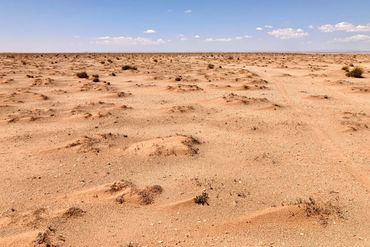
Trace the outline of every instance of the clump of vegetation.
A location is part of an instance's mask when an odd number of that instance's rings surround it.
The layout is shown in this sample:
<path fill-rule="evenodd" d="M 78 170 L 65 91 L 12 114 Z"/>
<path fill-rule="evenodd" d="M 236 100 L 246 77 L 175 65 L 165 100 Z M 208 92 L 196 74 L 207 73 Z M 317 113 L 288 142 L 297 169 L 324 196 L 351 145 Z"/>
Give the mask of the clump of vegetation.
<path fill-rule="evenodd" d="M 79 78 L 84 79 L 88 79 L 89 77 L 87 73 L 85 72 L 79 72 L 75 75 Z"/>
<path fill-rule="evenodd" d="M 200 195 L 199 195 L 194 198 L 194 202 L 197 204 L 206 205 L 204 204 L 209 205 L 208 200 L 209 198 L 208 193 L 204 192 Z"/>
<path fill-rule="evenodd" d="M 175 79 L 175 81 L 181 81 L 182 80 L 182 76 L 177 76 Z"/>
<path fill-rule="evenodd" d="M 99 82 L 100 80 L 99 79 L 99 75 L 95 74 L 96 75 L 92 75 L 93 78 L 93 82 Z"/>
<path fill-rule="evenodd" d="M 129 65 L 124 65 L 123 67 L 122 65 L 122 70 L 135 70 L 136 72 L 137 68 L 138 67 Z"/>
<path fill-rule="evenodd" d="M 216 66 L 212 64 L 208 64 L 208 69 L 214 69 L 215 67 Z"/>
<path fill-rule="evenodd" d="M 343 70 L 347 72 L 351 71 L 350 70 L 350 67 L 346 65 L 347 66 L 343 66 L 342 69 Z"/>
<path fill-rule="evenodd" d="M 87 212 L 77 207 L 72 207 L 70 208 L 62 215 L 68 218 L 73 217 L 77 217 L 81 216 Z"/>
<path fill-rule="evenodd" d="M 330 202 L 317 202 L 314 198 L 310 197 L 308 201 L 300 199 L 297 200 L 296 204 L 300 205 L 301 208 L 302 206 L 307 217 L 317 217 L 322 225 L 324 226 L 328 225 L 329 221 L 331 218 L 335 218 L 344 219 L 344 216 L 342 211 L 340 207 Z"/>
<path fill-rule="evenodd" d="M 112 72 L 111 75 L 112 76 L 116 76 L 116 73 Z"/>
<path fill-rule="evenodd" d="M 363 69 L 359 67 L 355 67 L 354 69 L 347 72 L 346 75 L 347 77 L 362 78 L 363 78 L 362 73 L 363 75 L 364 71 Z"/>
<path fill-rule="evenodd" d="M 109 190 L 108 191 L 113 193 L 116 192 L 121 191 L 121 190 L 126 188 L 134 186 L 132 185 L 134 184 L 130 182 L 125 180 L 122 180 L 118 182 L 115 182 L 111 185 Z"/>

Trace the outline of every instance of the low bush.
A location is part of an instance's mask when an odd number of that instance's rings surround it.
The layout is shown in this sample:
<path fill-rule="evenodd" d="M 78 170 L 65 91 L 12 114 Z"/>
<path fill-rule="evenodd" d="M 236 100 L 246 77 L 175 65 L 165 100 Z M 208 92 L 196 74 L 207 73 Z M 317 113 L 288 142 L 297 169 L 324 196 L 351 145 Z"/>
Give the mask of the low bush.
<path fill-rule="evenodd" d="M 76 74 L 78 78 L 86 79 L 89 78 L 88 74 L 85 72 L 80 72 Z"/>
<path fill-rule="evenodd" d="M 346 75 L 349 77 L 359 78 L 363 78 L 362 73 L 363 75 L 364 71 L 363 69 L 359 67 L 355 67 L 354 69 L 347 72 Z"/>
<path fill-rule="evenodd" d="M 135 66 L 128 65 L 124 65 L 123 67 L 122 65 L 122 70 L 137 70 L 137 67 Z"/>

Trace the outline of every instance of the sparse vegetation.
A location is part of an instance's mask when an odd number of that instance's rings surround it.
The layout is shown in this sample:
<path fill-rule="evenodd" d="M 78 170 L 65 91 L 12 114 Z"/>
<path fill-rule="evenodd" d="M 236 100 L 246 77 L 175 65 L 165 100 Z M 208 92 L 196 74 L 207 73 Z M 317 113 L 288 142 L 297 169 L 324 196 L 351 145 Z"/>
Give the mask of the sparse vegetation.
<path fill-rule="evenodd" d="M 216 66 L 212 64 L 208 64 L 208 69 L 214 69 L 215 67 Z"/>
<path fill-rule="evenodd" d="M 75 75 L 79 78 L 84 79 L 88 79 L 89 77 L 87 73 L 85 72 L 79 72 Z"/>
<path fill-rule="evenodd" d="M 209 205 L 208 200 L 209 198 L 208 193 L 204 192 L 200 195 L 199 195 L 194 198 L 194 202 L 197 204 L 206 205 L 204 204 Z"/>
<path fill-rule="evenodd" d="M 350 67 L 348 66 L 343 66 L 342 69 L 343 70 L 347 72 L 351 71 L 350 70 Z"/>
<path fill-rule="evenodd" d="M 127 70 L 137 70 L 137 67 L 135 66 L 128 65 L 124 65 L 123 67 L 122 65 L 122 70 L 126 71 Z"/>
<path fill-rule="evenodd" d="M 347 77 L 362 78 L 363 78 L 364 69 L 363 71 L 363 69 L 359 67 L 355 67 L 354 69 L 347 72 L 346 75 Z"/>
<path fill-rule="evenodd" d="M 182 77 L 181 76 L 177 76 L 175 79 L 175 81 L 181 81 L 182 79 Z"/>
<path fill-rule="evenodd" d="M 77 207 L 72 207 L 70 208 L 62 215 L 68 218 L 73 217 L 77 217 L 81 216 L 87 212 Z"/>
<path fill-rule="evenodd" d="M 308 201 L 300 199 L 297 200 L 296 204 L 303 206 L 304 211 L 307 217 L 318 217 L 318 218 L 323 226 L 326 226 L 331 218 L 335 218 L 336 217 L 342 219 L 344 218 L 343 213 L 340 207 L 336 205 L 335 205 L 331 202 L 317 202 L 314 198 L 310 197 Z"/>
<path fill-rule="evenodd" d="M 93 82 L 99 82 L 100 80 L 99 79 L 99 75 L 95 74 L 96 75 L 92 75 L 93 78 Z"/>

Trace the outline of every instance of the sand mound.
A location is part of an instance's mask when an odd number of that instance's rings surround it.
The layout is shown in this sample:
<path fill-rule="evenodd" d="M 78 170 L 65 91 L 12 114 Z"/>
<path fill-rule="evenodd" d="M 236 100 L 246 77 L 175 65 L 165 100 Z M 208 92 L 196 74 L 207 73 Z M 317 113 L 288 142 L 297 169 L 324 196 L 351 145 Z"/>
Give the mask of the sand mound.
<path fill-rule="evenodd" d="M 318 224 L 325 227 L 332 222 L 342 220 L 344 219 L 342 210 L 339 206 L 335 205 L 331 202 L 316 202 L 312 197 L 307 201 L 300 200 L 293 204 L 279 207 L 272 207 L 260 210 L 257 211 L 239 219 L 225 224 L 239 231 L 246 227 L 259 227 L 263 225 L 282 225 L 282 224 L 295 226 L 299 225 L 308 224 L 312 225 L 314 224 Z M 224 229 L 224 225 L 221 227 Z"/>
<path fill-rule="evenodd" d="M 296 222 L 304 219 L 305 215 L 304 210 L 297 205 L 289 205 L 291 206 L 275 207 L 268 208 L 261 210 L 257 211 L 253 213 L 242 219 L 239 223 L 257 224 L 280 223 L 278 224 L 285 223 L 296 223 Z"/>
<path fill-rule="evenodd" d="M 370 116 L 363 112 L 344 112 L 342 118 L 343 119 L 341 122 L 342 125 L 345 126 L 347 131 L 353 131 L 366 130 L 370 129 Z"/>
<path fill-rule="evenodd" d="M 94 137 L 84 136 L 71 143 L 66 145 L 64 148 L 67 149 L 73 149 L 77 151 L 79 153 L 86 153 L 90 152 L 99 153 L 101 149 L 99 147 L 102 139 L 100 138 Z"/>
<path fill-rule="evenodd" d="M 179 84 L 176 86 L 169 86 L 166 88 L 170 91 L 181 92 L 190 92 L 199 91 L 203 91 L 203 89 L 196 85 Z"/>
<path fill-rule="evenodd" d="M 232 93 L 229 94 L 224 96 L 223 95 L 222 100 L 223 102 L 228 105 L 239 105 L 237 104 L 245 105 L 258 104 L 262 104 L 269 103 L 269 100 L 266 98 L 258 98 L 243 96 Z"/>
<path fill-rule="evenodd" d="M 56 110 L 54 109 L 48 108 L 50 109 L 43 109 L 21 110 L 17 110 L 17 111 L 7 115 L 7 117 L 4 121 L 8 123 L 25 122 L 32 122 L 41 119 L 51 118 L 56 116 Z"/>
<path fill-rule="evenodd" d="M 122 190 L 122 194 L 117 197 L 116 200 L 119 204 L 128 203 L 143 205 L 148 205 L 154 203 L 154 199 L 163 192 L 163 188 L 161 186 L 157 185 L 152 186 L 148 186 L 142 189 L 140 189 L 133 185 L 129 186 L 123 186 L 125 187 L 118 191 Z"/>
<path fill-rule="evenodd" d="M 131 204 L 144 205 L 148 205 L 154 203 L 155 199 L 163 192 L 163 188 L 159 185 L 155 185 L 143 187 L 143 188 L 138 186 L 132 182 L 125 180 L 121 180 L 116 182 L 112 183 L 89 188 L 84 190 L 72 192 L 67 194 L 62 197 L 64 202 L 71 204 L 76 204 L 82 201 L 86 203 L 108 203 Z M 66 219 L 78 217 L 82 216 L 87 212 L 77 207 L 72 207 L 62 212 L 58 213 L 58 217 L 62 219 Z"/>
<path fill-rule="evenodd" d="M 97 154 L 98 153 L 104 149 L 110 148 L 116 144 L 114 143 L 118 140 L 122 140 L 127 137 L 127 135 L 121 134 L 116 134 L 112 133 L 108 132 L 110 133 L 105 133 L 97 134 L 89 136 L 83 136 L 69 143 L 60 147 L 56 148 L 56 150 L 72 150 L 78 153 L 93 153 Z"/>
<path fill-rule="evenodd" d="M 90 82 L 84 82 L 80 87 L 80 91 L 83 92 L 93 91 L 102 92 L 114 92 L 116 91 L 109 82 L 104 81 L 102 82 L 97 83 L 90 81 L 92 82 L 88 81 Z"/>
<path fill-rule="evenodd" d="M 147 157 L 156 156 L 169 156 L 173 155 L 177 156 L 184 155 L 194 155 L 198 153 L 198 149 L 193 147 L 200 142 L 190 136 L 176 135 L 178 136 L 173 136 L 157 138 L 137 143 L 133 144 L 133 145 L 126 149 L 126 153 L 141 156 Z"/>
<path fill-rule="evenodd" d="M 169 113 L 186 113 L 195 111 L 195 108 L 192 106 L 188 105 L 186 106 L 174 106 L 169 109 L 168 110 Z"/>

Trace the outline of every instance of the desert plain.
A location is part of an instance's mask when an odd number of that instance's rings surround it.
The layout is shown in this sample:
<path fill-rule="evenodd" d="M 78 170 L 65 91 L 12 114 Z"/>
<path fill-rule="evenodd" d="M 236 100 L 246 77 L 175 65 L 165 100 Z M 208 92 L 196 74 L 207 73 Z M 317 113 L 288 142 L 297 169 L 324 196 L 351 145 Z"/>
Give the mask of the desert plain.
<path fill-rule="evenodd" d="M 285 53 L 113 54 L 0 54 L 0 246 L 229 246 L 370 246 L 370 54 L 304 54 Z M 343 66 L 364 68 L 363 78 L 347 77 Z"/>

